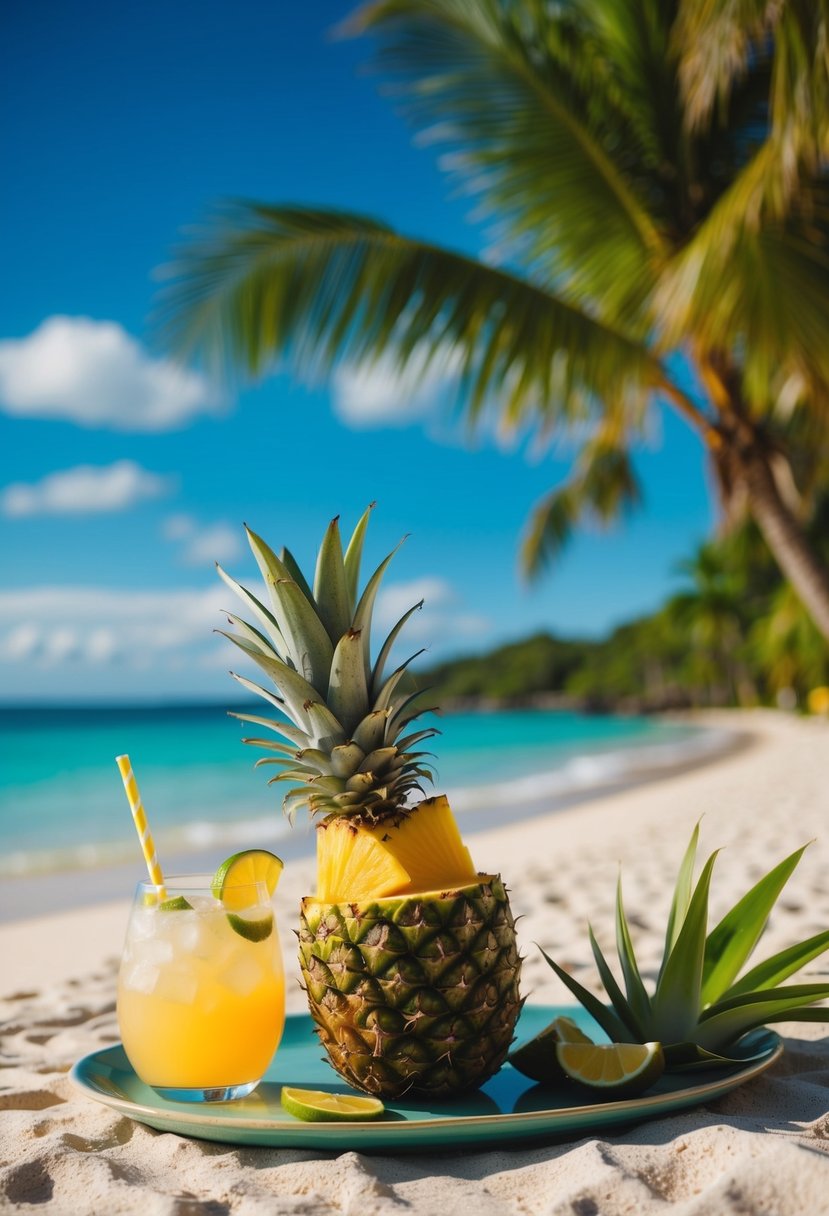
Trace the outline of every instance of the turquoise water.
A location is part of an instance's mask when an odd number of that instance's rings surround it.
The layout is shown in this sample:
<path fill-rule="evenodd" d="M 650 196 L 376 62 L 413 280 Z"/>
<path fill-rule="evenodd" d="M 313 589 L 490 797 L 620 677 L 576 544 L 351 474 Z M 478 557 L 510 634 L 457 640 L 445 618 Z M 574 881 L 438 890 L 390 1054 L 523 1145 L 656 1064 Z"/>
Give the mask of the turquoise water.
<path fill-rule="evenodd" d="M 288 831 L 280 810 L 282 792 L 266 786 L 267 772 L 251 767 L 259 752 L 238 742 L 248 728 L 227 716 L 224 708 L 203 706 L 123 709 L 0 710 L 0 873 L 22 874 L 99 865 L 133 857 L 138 846 L 113 757 L 125 751 L 130 754 L 160 849 L 196 848 L 224 841 L 232 844 L 267 843 Z M 434 721 L 443 733 L 430 744 L 440 756 L 438 790 L 449 792 L 458 812 L 503 805 L 507 814 L 517 814 L 517 805 L 627 779 L 637 767 L 674 763 L 707 745 L 704 733 L 683 725 L 643 719 L 523 710 L 508 712 L 445 714 Z"/>

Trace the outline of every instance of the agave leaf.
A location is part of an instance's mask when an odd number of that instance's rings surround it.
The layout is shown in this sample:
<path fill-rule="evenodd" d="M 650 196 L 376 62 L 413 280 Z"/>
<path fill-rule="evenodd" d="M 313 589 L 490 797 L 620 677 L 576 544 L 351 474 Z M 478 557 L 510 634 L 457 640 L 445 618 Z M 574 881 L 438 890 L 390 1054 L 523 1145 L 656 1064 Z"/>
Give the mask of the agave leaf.
<path fill-rule="evenodd" d="M 802 1006 L 814 1006 L 816 1002 L 829 998 L 829 983 L 784 986 L 751 994 L 745 994 L 720 1002 L 704 1012 L 693 1037 L 700 1046 L 709 1050 L 717 1051 L 734 1041 L 746 1031 L 771 1021 L 797 1020 Z M 809 1020 L 829 1021 L 829 1009 L 810 1009 Z"/>
<path fill-rule="evenodd" d="M 330 681 L 328 699 L 332 711 L 342 724 L 347 736 L 360 724 L 370 709 L 369 695 L 366 680 L 366 666 L 364 658 L 365 637 L 360 631 L 349 629 L 340 639 L 334 652 L 330 670 Z M 386 708 L 378 704 L 377 708 Z"/>
<path fill-rule="evenodd" d="M 808 846 L 804 845 L 786 858 L 765 876 L 734 906 L 711 932 L 706 943 L 701 1001 L 703 1005 L 710 1005 L 719 999 L 736 978 L 764 930 L 768 917 L 782 890 Z"/>
<path fill-rule="evenodd" d="M 663 958 L 659 974 L 660 979 L 666 962 L 675 944 L 685 919 L 691 899 L 693 878 L 700 825 L 698 821 L 694 829 L 679 870 L 675 887 L 667 926 Z"/>
<path fill-rule="evenodd" d="M 724 1000 L 746 993 L 775 987 L 783 980 L 794 974 L 810 961 L 829 949 L 829 929 L 773 955 L 748 972 L 724 994 Z"/>
<path fill-rule="evenodd" d="M 358 521 L 346 550 L 344 561 L 345 577 L 350 609 L 352 616 L 357 600 L 357 595 L 359 583 L 359 574 L 365 535 L 369 519 L 376 503 L 372 502 Z"/>
<path fill-rule="evenodd" d="M 617 949 L 624 977 L 628 1003 L 639 1025 L 647 1027 L 651 1014 L 651 1001 L 642 981 L 631 939 L 627 920 L 624 909 L 621 878 L 621 873 L 617 882 L 616 915 L 616 933 Z M 649 1038 L 646 1034 L 642 1042 Z"/>
<path fill-rule="evenodd" d="M 611 1000 L 614 1009 L 629 1031 L 634 1042 L 647 1042 L 643 1027 L 634 1014 L 607 962 L 596 939 L 591 925 L 588 925 L 589 938 L 595 961 L 605 988 Z"/>
<path fill-rule="evenodd" d="M 338 520 L 336 516 L 328 526 L 318 553 L 314 585 L 314 596 L 318 609 L 318 613 L 328 633 L 334 647 L 348 630 L 351 622 L 351 606 L 348 593 Z"/>
<path fill-rule="evenodd" d="M 355 610 L 351 628 L 364 634 L 365 677 L 367 686 L 371 679 L 370 647 L 372 615 L 377 594 L 384 574 L 388 566 L 406 538 L 404 537 L 386 557 L 372 575 L 365 587 Z"/>
<path fill-rule="evenodd" d="M 299 587 L 312 607 L 316 609 L 316 605 L 313 593 L 298 563 L 290 550 L 283 546 L 280 555 L 280 559 L 285 567 L 288 571 L 290 576 Z"/>
<path fill-rule="evenodd" d="M 713 869 L 718 853 L 714 852 L 706 862 L 693 894 L 681 929 L 673 949 L 667 960 L 653 1000 L 652 1036 L 665 1043 L 677 1042 L 696 1037 L 693 1033 L 698 1017 L 705 951 L 708 908 L 708 896 Z"/>
<path fill-rule="evenodd" d="M 768 1055 L 769 1045 L 768 1033 L 757 1027 L 739 1039 L 733 1046 L 732 1055 L 709 1051 L 694 1043 L 689 1042 L 663 1046 L 667 1066 L 671 1072 L 684 1072 L 705 1070 L 715 1067 L 729 1067 L 745 1065 Z"/>
<path fill-rule="evenodd" d="M 220 577 L 243 601 L 260 621 L 273 640 L 280 657 L 287 658 L 288 647 L 276 620 L 266 607 L 250 592 L 235 580 L 217 563 L 216 570 Z"/>
<path fill-rule="evenodd" d="M 328 688 L 328 679 L 333 653 L 333 645 L 324 625 L 302 590 L 292 577 L 288 569 L 264 541 L 256 534 L 246 527 L 250 545 L 269 590 L 274 614 L 292 660 L 298 671 L 302 672 L 312 685 L 319 687 L 324 695 Z"/>
<path fill-rule="evenodd" d="M 412 615 L 423 607 L 424 601 L 422 598 L 418 603 L 412 606 L 395 625 L 384 642 L 373 669 L 371 680 L 372 691 L 376 694 L 377 690 L 381 687 L 387 661 L 394 644 L 401 630 Z"/>
<path fill-rule="evenodd" d="M 631 1042 L 629 1032 L 619 1017 L 596 997 L 565 971 L 539 946 L 542 954 L 548 964 L 576 998 L 587 1010 L 613 1042 Z"/>

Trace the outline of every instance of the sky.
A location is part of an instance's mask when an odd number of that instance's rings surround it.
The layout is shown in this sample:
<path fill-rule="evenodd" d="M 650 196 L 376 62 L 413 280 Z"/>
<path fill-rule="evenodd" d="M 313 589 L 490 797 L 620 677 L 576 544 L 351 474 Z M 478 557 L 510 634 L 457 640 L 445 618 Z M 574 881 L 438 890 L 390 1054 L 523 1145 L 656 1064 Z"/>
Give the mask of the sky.
<path fill-rule="evenodd" d="M 362 40 L 332 39 L 330 30 L 350 6 L 261 2 L 36 0 L 4 9 L 0 42 L 0 155 L 5 168 L 0 217 L 0 703 L 220 699 L 231 697 L 229 645 L 212 633 L 232 604 L 213 567 L 217 560 L 251 588 L 257 575 L 241 527 L 244 520 L 277 548 L 285 544 L 310 568 L 327 521 L 339 513 L 344 531 L 376 499 L 366 557 L 379 560 L 407 533 L 378 607 L 380 623 L 392 625 L 399 604 L 427 598 L 409 640 L 433 659 L 473 652 L 541 630 L 593 638 L 658 605 L 678 585 L 677 564 L 706 535 L 712 518 L 698 442 L 669 412 L 655 418 L 652 441 L 636 456 L 646 495 L 642 511 L 607 532 L 582 531 L 552 571 L 529 588 L 518 575 L 517 548 L 527 514 L 537 499 L 568 474 L 570 453 L 539 454 L 527 440 L 508 445 L 491 433 L 470 438 L 447 410 L 445 386 L 432 380 L 413 393 L 386 368 L 340 368 L 327 383 L 307 386 L 279 373 L 231 392 L 170 361 L 153 323 L 161 267 L 216 203 L 229 197 L 341 207 L 380 218 L 402 231 L 476 255 L 490 241 L 441 172 L 434 149 L 419 144 L 367 67 L 371 48 Z"/>

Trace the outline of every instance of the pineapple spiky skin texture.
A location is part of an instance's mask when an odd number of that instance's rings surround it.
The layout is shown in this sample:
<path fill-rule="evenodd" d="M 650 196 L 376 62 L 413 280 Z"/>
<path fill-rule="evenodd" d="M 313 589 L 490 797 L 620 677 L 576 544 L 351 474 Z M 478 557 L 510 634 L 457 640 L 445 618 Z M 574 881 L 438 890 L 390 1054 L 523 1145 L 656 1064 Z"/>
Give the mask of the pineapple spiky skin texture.
<path fill-rule="evenodd" d="M 450 1096 L 481 1085 L 500 1068 L 509 1050 L 521 1005 L 519 994 L 520 959 L 516 947 L 514 923 L 505 889 L 499 877 L 482 876 L 475 883 L 456 889 L 348 903 L 331 903 L 309 898 L 302 901 L 299 941 L 301 965 L 312 1016 L 333 1067 L 351 1085 L 378 1097 L 393 1099 L 404 1094 Z"/>

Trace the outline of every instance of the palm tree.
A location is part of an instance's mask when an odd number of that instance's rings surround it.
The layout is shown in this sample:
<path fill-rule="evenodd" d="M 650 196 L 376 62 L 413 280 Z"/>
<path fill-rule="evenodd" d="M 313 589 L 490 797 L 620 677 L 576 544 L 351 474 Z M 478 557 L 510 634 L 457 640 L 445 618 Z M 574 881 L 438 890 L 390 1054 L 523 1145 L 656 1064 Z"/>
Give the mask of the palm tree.
<path fill-rule="evenodd" d="M 350 30 L 373 35 L 382 72 L 398 84 L 414 123 L 451 151 L 443 161 L 496 221 L 496 243 L 480 261 L 403 234 L 372 218 L 339 212 L 251 203 L 228 207 L 181 253 L 166 299 L 168 331 L 179 348 L 260 375 L 279 356 L 302 374 L 384 357 L 423 372 L 438 363 L 457 372 L 457 399 L 472 424 L 495 413 L 505 429 L 578 438 L 578 455 L 568 480 L 556 486 L 532 512 L 521 552 L 526 571 L 535 573 L 553 556 L 584 516 L 607 520 L 640 500 L 633 452 L 659 409 L 674 408 L 701 439 L 726 514 L 752 516 L 821 633 L 829 640 L 829 573 L 804 537 L 810 490 L 829 479 L 829 63 L 829 0 L 375 0 L 351 18 Z"/>
<path fill-rule="evenodd" d="M 735 698 L 742 705 L 756 704 L 758 697 L 757 689 L 743 654 L 748 623 L 746 612 L 746 581 L 738 567 L 724 561 L 721 551 L 713 544 L 701 546 L 692 559 L 684 561 L 678 566 L 690 582 L 688 588 L 673 596 L 667 606 L 668 613 L 681 627 L 690 644 L 690 660 L 696 674 L 709 690 L 711 702 L 729 702 Z"/>

